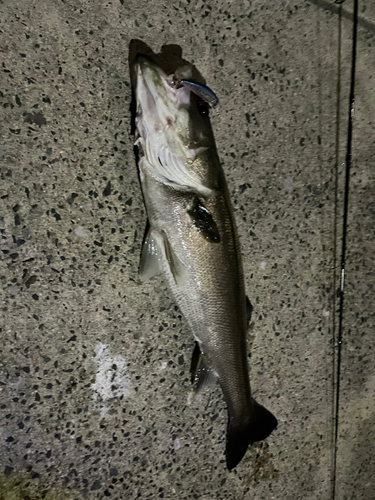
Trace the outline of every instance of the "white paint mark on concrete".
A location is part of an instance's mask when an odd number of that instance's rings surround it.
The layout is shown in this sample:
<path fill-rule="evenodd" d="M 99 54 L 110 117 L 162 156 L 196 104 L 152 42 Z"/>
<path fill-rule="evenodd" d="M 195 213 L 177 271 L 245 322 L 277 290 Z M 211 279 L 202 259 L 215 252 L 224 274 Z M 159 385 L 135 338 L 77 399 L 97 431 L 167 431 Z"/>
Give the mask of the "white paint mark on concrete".
<path fill-rule="evenodd" d="M 161 371 L 166 369 L 168 363 L 167 362 L 163 362 L 161 365 L 160 370 Z"/>
<path fill-rule="evenodd" d="M 76 235 L 80 237 L 85 237 L 89 236 L 89 232 L 82 226 L 78 226 L 75 230 Z"/>
<path fill-rule="evenodd" d="M 125 359 L 120 355 L 111 355 L 107 344 L 98 343 L 95 349 L 95 356 L 92 358 L 97 365 L 97 369 L 95 383 L 91 385 L 91 389 L 94 391 L 93 398 L 94 403 L 102 418 L 105 418 L 109 410 L 108 402 L 112 399 L 121 397 L 128 398 L 131 393 L 131 384 L 127 374 L 127 365 Z"/>
<path fill-rule="evenodd" d="M 323 317 L 329 317 L 330 316 L 330 312 L 326 310 L 323 310 Z"/>
<path fill-rule="evenodd" d="M 267 262 L 263 261 L 261 262 L 260 263 L 260 269 L 264 270 L 266 267 L 266 263 Z"/>
<path fill-rule="evenodd" d="M 176 451 L 180 449 L 181 447 L 181 443 L 179 438 L 176 438 L 174 441 L 174 448 Z"/>

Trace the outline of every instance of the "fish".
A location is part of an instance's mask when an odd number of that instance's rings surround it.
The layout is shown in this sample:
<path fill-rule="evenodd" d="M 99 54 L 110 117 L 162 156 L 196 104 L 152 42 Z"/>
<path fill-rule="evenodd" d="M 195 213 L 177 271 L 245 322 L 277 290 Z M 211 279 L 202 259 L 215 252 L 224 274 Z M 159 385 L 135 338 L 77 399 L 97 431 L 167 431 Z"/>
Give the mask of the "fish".
<path fill-rule="evenodd" d="M 209 116 L 209 104 L 187 84 L 176 84 L 176 80 L 190 81 L 192 77 L 191 67 L 177 68 L 178 78 L 168 74 L 149 56 L 137 54 L 132 69 L 132 83 L 135 101 L 135 145 L 138 150 L 138 171 L 148 218 L 148 229 L 145 235 L 140 258 L 139 275 L 142 282 L 160 273 L 164 275 L 172 294 L 191 330 L 196 342 L 192 364 L 192 378 L 195 392 L 199 393 L 212 382 L 218 381 L 226 401 L 228 417 L 225 454 L 228 471 L 234 469 L 243 458 L 249 445 L 268 437 L 277 426 L 277 420 L 271 412 L 255 401 L 251 394 L 246 342 L 248 315 L 241 250 L 228 188 L 217 150 Z"/>

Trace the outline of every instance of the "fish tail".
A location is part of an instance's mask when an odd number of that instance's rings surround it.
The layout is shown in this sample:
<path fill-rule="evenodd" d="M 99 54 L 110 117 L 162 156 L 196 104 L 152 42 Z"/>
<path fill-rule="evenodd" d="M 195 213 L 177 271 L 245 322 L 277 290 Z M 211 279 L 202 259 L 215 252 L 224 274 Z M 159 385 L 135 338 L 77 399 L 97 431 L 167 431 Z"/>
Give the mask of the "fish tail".
<path fill-rule="evenodd" d="M 257 441 L 260 441 L 268 437 L 277 426 L 278 422 L 271 412 L 259 404 L 254 400 L 252 400 L 252 409 L 250 415 L 250 419 L 245 423 L 236 424 L 229 414 L 226 447 L 226 460 L 228 470 L 231 470 L 238 465 L 245 454 L 249 445 Z"/>

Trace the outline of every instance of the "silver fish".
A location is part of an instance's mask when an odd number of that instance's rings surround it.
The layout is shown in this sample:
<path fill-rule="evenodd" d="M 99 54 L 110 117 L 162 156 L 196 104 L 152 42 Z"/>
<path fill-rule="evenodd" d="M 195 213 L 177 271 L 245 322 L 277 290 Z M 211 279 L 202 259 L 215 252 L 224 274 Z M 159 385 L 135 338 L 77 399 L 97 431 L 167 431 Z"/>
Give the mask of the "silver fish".
<path fill-rule="evenodd" d="M 218 379 L 227 404 L 228 416 L 226 459 L 228 470 L 233 469 L 243 457 L 249 444 L 266 438 L 277 426 L 277 419 L 251 397 L 246 347 L 247 316 L 244 281 L 240 247 L 227 185 L 217 152 L 208 113 L 208 104 L 187 86 L 175 85 L 173 75 L 169 76 L 150 58 L 138 55 L 133 70 L 133 85 L 136 103 L 136 143 L 139 151 L 138 166 L 149 223 L 149 229 L 144 241 L 140 265 L 140 278 L 144 280 L 162 272 L 179 307 L 187 320 L 199 347 L 199 359 L 193 364 L 195 388 L 198 392 L 209 380 Z M 187 80 L 192 76 L 188 68 L 180 78 Z"/>

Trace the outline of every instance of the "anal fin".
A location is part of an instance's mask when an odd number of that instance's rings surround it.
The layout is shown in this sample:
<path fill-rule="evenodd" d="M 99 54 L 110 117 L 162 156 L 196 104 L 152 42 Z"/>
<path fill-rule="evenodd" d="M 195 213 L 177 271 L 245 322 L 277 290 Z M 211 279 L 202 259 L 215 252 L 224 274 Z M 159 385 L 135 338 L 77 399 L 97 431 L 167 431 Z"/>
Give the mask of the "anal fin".
<path fill-rule="evenodd" d="M 191 370 L 191 381 L 193 385 L 193 390 L 195 394 L 198 394 L 204 390 L 208 386 L 216 382 L 217 378 L 216 374 L 213 370 L 212 365 L 210 360 L 201 350 L 199 346 L 198 342 L 196 342 L 192 357 L 190 372 Z"/>

